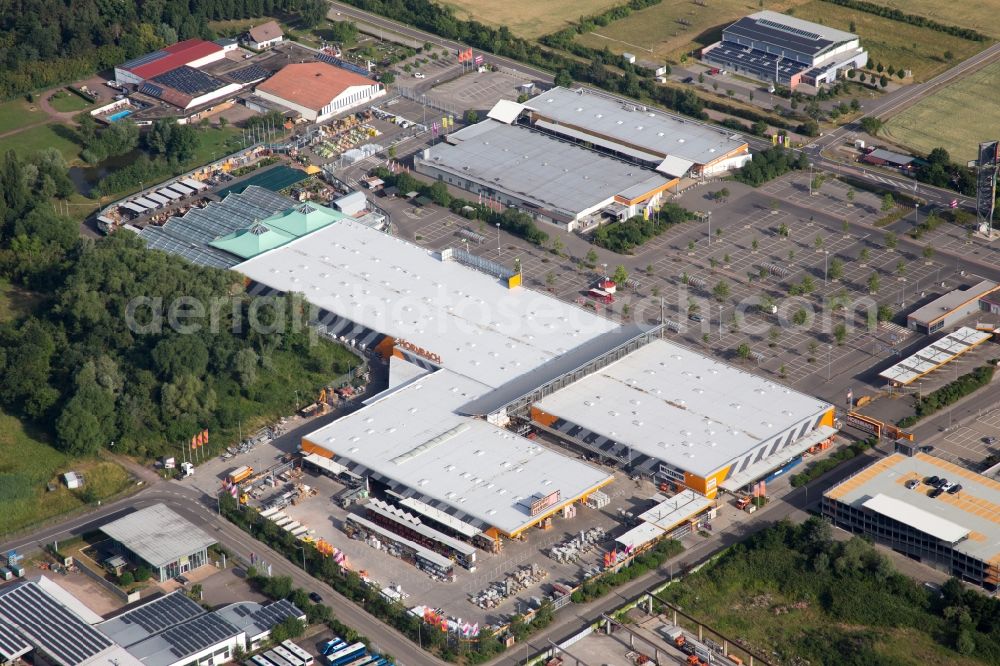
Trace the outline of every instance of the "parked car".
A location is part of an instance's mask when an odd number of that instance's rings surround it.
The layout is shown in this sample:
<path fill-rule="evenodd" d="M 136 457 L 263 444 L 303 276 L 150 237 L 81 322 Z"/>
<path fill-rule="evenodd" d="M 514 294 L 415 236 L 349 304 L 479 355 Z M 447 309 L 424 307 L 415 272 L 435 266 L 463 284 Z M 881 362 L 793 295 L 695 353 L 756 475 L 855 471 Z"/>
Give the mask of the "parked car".
<path fill-rule="evenodd" d="M 935 486 L 935 487 L 940 488 L 947 485 L 950 485 L 949 482 L 946 477 L 941 477 L 936 484 L 931 484 Z"/>
<path fill-rule="evenodd" d="M 688 315 L 688 317 L 691 321 L 697 322 L 701 322 L 702 321 L 702 317 L 700 314 L 696 313 L 692 313 Z"/>
<path fill-rule="evenodd" d="M 185 586 L 189 583 L 189 579 L 188 579 L 183 575 L 179 575 L 174 578 L 175 581 L 179 583 L 183 586 Z"/>
<path fill-rule="evenodd" d="M 695 77 L 689 76 L 682 80 L 683 83 L 688 84 L 693 83 Z"/>
<path fill-rule="evenodd" d="M 943 494 L 943 490 L 940 488 L 936 488 L 930 492 L 929 495 L 930 498 L 936 498 Z"/>
<path fill-rule="evenodd" d="M 924 478 L 924 483 L 927 485 L 936 487 L 940 480 L 938 476 L 932 476 Z"/>
<path fill-rule="evenodd" d="M 962 485 L 960 484 L 953 484 L 946 492 L 953 495 L 961 491 L 962 489 Z"/>
<path fill-rule="evenodd" d="M 956 486 L 957 484 L 950 482 L 946 482 L 939 487 L 940 490 L 946 492 L 950 492 L 952 488 Z"/>
<path fill-rule="evenodd" d="M 309 599 L 314 603 L 318 604 L 322 602 L 322 596 L 315 591 L 309 593 Z"/>
<path fill-rule="evenodd" d="M 906 482 L 905 487 L 910 490 L 911 490 L 918 486 L 919 484 L 919 480 L 915 479 L 911 479 Z"/>
<path fill-rule="evenodd" d="M 983 438 L 983 442 L 987 445 L 992 445 L 996 443 L 997 442 L 997 438 L 993 436 L 988 436 Z"/>
<path fill-rule="evenodd" d="M 416 72 L 413 74 L 414 78 L 421 79 L 425 79 L 426 75 L 420 72 Z"/>
<path fill-rule="evenodd" d="M 921 446 L 918 450 L 922 453 L 929 454 L 934 451 L 935 447 L 931 445 L 927 445 L 925 446 Z"/>

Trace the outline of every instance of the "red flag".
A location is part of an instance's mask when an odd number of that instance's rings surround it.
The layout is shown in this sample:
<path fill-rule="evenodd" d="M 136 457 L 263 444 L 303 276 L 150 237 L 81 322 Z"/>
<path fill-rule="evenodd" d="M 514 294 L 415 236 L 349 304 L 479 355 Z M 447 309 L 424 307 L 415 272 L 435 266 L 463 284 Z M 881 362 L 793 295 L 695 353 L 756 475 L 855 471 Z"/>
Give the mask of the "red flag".
<path fill-rule="evenodd" d="M 197 447 L 197 439 L 196 437 L 192 437 L 191 442 L 191 449 L 196 449 Z"/>
<path fill-rule="evenodd" d="M 209 433 L 208 429 L 205 429 L 202 434 L 203 434 L 203 440 L 205 444 L 207 444 L 209 440 Z"/>

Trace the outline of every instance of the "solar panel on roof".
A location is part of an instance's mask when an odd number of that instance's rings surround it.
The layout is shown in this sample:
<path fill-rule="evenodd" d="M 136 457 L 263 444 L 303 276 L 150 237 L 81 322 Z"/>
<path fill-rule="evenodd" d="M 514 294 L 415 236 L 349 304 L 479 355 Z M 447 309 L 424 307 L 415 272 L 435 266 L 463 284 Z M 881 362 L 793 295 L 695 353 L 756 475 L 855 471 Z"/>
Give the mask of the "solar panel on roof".
<path fill-rule="evenodd" d="M 317 60 L 361 75 L 367 77 L 371 76 L 370 72 L 364 68 L 345 61 L 330 55 L 320 53 L 316 55 Z"/>
<path fill-rule="evenodd" d="M 160 50 L 149 53 L 126 62 L 122 65 L 122 69 L 127 70 L 131 70 L 150 63 L 163 58 L 170 54 L 165 51 Z"/>
<path fill-rule="evenodd" d="M 269 71 L 255 64 L 230 72 L 226 74 L 229 78 L 242 83 L 250 83 L 266 79 L 270 75 Z"/>
<path fill-rule="evenodd" d="M 139 88 L 138 92 L 152 97 L 159 98 L 163 95 L 163 89 L 160 87 L 148 82 L 143 82 Z"/>
<path fill-rule="evenodd" d="M 223 81 L 197 69 L 185 65 L 156 76 L 151 79 L 157 83 L 191 96 L 196 96 L 216 90 L 225 85 Z"/>

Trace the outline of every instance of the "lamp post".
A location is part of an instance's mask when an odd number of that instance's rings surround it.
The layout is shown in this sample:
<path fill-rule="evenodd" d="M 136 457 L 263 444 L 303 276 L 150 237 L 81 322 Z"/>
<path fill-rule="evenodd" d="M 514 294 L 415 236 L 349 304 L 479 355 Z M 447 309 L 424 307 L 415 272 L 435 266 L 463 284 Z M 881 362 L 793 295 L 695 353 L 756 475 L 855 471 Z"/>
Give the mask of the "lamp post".
<path fill-rule="evenodd" d="M 499 222 L 496 225 L 497 231 L 498 253 L 498 258 L 502 257 L 501 243 L 500 228 L 501 226 Z"/>
<path fill-rule="evenodd" d="M 829 382 L 831 375 L 832 351 L 832 344 L 828 344 L 828 369 L 827 378 Z"/>
<path fill-rule="evenodd" d="M 828 262 L 829 250 L 824 250 L 824 286 L 828 285 L 827 284 L 828 268 Z"/>

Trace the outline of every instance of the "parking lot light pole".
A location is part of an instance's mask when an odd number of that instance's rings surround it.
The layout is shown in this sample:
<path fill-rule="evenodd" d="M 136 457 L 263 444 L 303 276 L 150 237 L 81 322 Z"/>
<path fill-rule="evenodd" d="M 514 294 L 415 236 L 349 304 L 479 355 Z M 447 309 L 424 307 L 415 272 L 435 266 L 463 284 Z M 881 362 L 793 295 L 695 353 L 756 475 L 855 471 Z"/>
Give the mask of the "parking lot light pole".
<path fill-rule="evenodd" d="M 828 382 L 831 378 L 831 373 L 832 351 L 832 344 L 828 344 L 828 371 L 827 375 Z"/>
<path fill-rule="evenodd" d="M 829 250 L 824 250 L 824 286 L 828 285 L 827 284 L 828 268 L 828 262 Z"/>
<path fill-rule="evenodd" d="M 501 243 L 500 228 L 501 226 L 499 222 L 495 224 L 497 229 L 498 253 L 498 258 L 502 257 Z"/>

